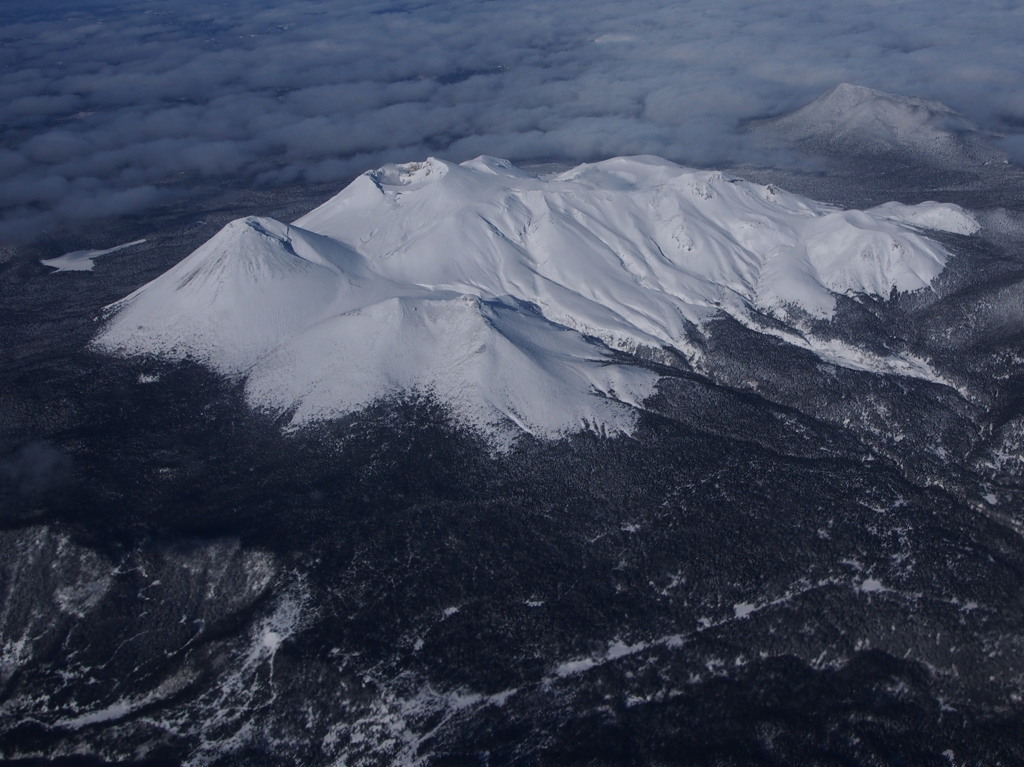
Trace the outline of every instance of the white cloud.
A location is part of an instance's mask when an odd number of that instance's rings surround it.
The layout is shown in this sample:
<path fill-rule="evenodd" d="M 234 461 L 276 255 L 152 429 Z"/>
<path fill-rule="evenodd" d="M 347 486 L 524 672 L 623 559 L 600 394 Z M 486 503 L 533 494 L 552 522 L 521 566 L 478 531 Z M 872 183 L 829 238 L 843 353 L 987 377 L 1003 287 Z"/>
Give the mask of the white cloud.
<path fill-rule="evenodd" d="M 829 0 L 824 3 L 650 0 L 576 0 L 482 3 L 474 1 L 329 3 L 295 0 L 211 5 L 183 0 L 156 14 L 151 3 L 129 0 L 110 6 L 44 4 L 7 0 L 0 15 L 0 97 L 6 105 L 0 129 L 0 166 L 12 169 L 0 178 L 0 240 L 32 236 L 39 229 L 82 217 L 92 201 L 97 214 L 161 204 L 162 197 L 146 191 L 182 172 L 276 183 L 339 180 L 379 162 L 436 154 L 460 160 L 476 152 L 527 159 L 587 160 L 646 151 L 702 167 L 738 158 L 752 150 L 734 130 L 745 119 L 790 110 L 841 81 L 944 101 L 981 123 L 1017 134 L 1024 119 L 1024 60 L 1018 55 L 1024 8 L 994 0 L 942 6 L 913 0 L 899 4 Z M 53 200 L 54 179 L 64 179 L 68 198 Z"/>

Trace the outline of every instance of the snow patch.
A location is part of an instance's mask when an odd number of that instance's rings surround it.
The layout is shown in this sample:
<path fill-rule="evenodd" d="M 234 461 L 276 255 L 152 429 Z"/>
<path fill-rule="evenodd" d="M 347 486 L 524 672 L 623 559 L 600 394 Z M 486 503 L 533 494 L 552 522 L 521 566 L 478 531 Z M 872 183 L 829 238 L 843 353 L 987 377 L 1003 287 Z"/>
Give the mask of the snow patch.
<path fill-rule="evenodd" d="M 861 592 L 868 593 L 875 593 L 888 590 L 884 586 L 881 581 L 873 578 L 868 578 L 861 582 L 858 588 Z"/>
<path fill-rule="evenodd" d="M 734 616 L 737 619 L 744 619 L 757 610 L 757 606 L 750 603 L 740 603 L 733 606 Z"/>
<path fill-rule="evenodd" d="M 43 265 L 53 268 L 55 272 L 82 271 L 92 271 L 95 265 L 95 259 L 99 257 L 145 243 L 145 238 L 122 244 L 108 249 L 98 250 L 90 249 L 71 252 L 51 259 L 44 259 L 40 261 Z"/>

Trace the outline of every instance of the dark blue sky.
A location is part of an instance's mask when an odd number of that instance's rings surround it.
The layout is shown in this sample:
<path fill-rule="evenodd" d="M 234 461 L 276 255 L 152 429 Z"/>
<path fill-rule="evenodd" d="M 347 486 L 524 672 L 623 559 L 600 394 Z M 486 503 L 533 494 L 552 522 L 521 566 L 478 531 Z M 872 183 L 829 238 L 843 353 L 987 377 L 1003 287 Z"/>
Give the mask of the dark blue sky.
<path fill-rule="evenodd" d="M 0 9 L 0 126 L 0 242 L 30 239 L 49 228 L 156 207 L 205 179 L 272 186 L 307 181 L 339 182 L 386 161 L 409 161 L 432 154 L 460 160 L 483 153 L 519 159 L 589 160 L 621 154 L 655 153 L 683 163 L 707 166 L 757 157 L 735 129 L 745 119 L 789 110 L 842 81 L 944 101 L 989 128 L 1024 131 L 1024 9 L 1013 3 L 851 2 L 632 0 L 380 2 L 135 2 L 82 3 L 5 1 Z M 1020 137 L 1013 135 L 1005 145 L 1019 155 Z"/>

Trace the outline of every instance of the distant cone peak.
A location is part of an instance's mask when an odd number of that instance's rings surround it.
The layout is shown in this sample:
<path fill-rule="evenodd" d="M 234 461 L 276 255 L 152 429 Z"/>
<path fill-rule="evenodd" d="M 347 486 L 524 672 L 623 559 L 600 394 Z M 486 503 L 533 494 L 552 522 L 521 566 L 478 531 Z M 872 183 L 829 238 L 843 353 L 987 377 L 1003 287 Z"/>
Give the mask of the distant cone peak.
<path fill-rule="evenodd" d="M 840 96 L 867 97 L 883 95 L 888 95 L 874 89 L 864 86 L 843 82 L 833 87 L 828 93 L 834 95 Z"/>
<path fill-rule="evenodd" d="M 846 111 L 877 105 L 881 108 L 900 110 L 923 110 L 928 113 L 955 116 L 960 116 L 958 112 L 938 101 L 900 95 L 874 89 L 870 87 L 841 82 L 793 114 L 799 114 L 802 110 L 814 111 L 824 108 L 839 115 Z M 885 119 L 879 114 L 880 119 Z"/>

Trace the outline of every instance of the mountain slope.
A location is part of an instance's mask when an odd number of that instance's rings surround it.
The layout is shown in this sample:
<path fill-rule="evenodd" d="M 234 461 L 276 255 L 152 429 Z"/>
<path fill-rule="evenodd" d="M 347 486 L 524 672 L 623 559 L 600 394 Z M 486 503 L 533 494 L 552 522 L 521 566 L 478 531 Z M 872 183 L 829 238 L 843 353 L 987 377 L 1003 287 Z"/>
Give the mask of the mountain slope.
<path fill-rule="evenodd" d="M 636 415 L 623 404 L 638 407 L 652 393 L 656 377 L 642 368 L 617 364 L 608 352 L 575 332 L 554 325 L 522 305 L 453 294 L 436 294 L 420 297 L 394 297 L 325 320 L 299 334 L 255 366 L 245 388 L 251 401 L 272 407 L 282 402 L 293 402 L 292 424 L 301 424 L 369 407 L 386 392 L 429 393 L 449 406 L 457 420 L 486 433 L 497 447 L 507 447 L 519 431 L 550 439 L 586 426 L 611 434 L 631 431 Z"/>
<path fill-rule="evenodd" d="M 680 167 L 655 157 L 635 157 L 581 166 L 551 178 L 536 178 L 500 159 L 481 158 L 459 165 L 437 160 L 387 167 L 362 175 L 339 195 L 289 226 L 265 218 L 237 220 L 170 271 L 111 307 L 110 318 L 94 344 L 115 353 L 198 360 L 222 373 L 246 377 L 248 398 L 257 406 L 290 414 L 294 425 L 355 411 L 395 394 L 430 394 L 448 406 L 456 419 L 505 446 L 518 429 L 549 438 L 583 428 L 614 432 L 630 431 L 637 409 L 654 390 L 656 375 L 612 352 L 667 347 L 697 361 L 690 339 L 709 320 L 724 313 L 760 330 L 757 314 L 792 326 L 834 314 L 836 294 L 889 296 L 891 292 L 924 289 L 941 272 L 948 253 L 919 232 L 920 225 L 968 234 L 977 226 L 969 215 L 953 205 L 885 206 L 866 211 L 844 211 L 773 188 Z M 774 328 L 771 332 L 836 364 L 934 379 L 927 365 L 817 341 L 805 331 Z"/>
<path fill-rule="evenodd" d="M 941 102 L 886 93 L 865 87 L 842 83 L 795 111 L 780 117 L 757 121 L 750 126 L 754 131 L 806 149 L 848 157 L 894 157 L 941 167 L 969 167 L 1003 160 L 1004 156 L 988 145 L 989 136 L 964 116 Z"/>

